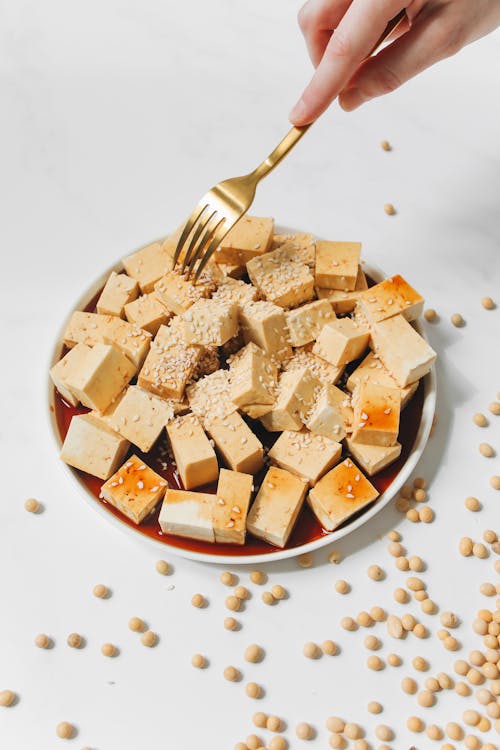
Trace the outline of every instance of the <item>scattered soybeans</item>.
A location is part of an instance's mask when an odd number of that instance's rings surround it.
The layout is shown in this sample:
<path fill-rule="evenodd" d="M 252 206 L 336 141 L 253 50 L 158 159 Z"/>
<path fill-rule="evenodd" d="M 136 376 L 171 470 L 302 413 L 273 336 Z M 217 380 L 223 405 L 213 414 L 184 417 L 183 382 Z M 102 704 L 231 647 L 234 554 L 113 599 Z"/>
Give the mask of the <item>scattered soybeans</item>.
<path fill-rule="evenodd" d="M 396 210 L 393 204 L 389 203 L 388 203 L 384 205 L 384 210 L 387 215 L 394 215 L 396 212 Z"/>
<path fill-rule="evenodd" d="M 82 636 L 78 633 L 70 633 L 67 637 L 67 644 L 70 648 L 74 648 L 78 649 L 83 645 L 83 641 Z"/>
<path fill-rule="evenodd" d="M 483 413 L 475 413 L 473 416 L 473 421 L 476 426 L 481 427 L 485 427 L 488 425 L 488 421 L 486 417 Z"/>
<path fill-rule="evenodd" d="M 150 648 L 154 647 L 158 641 L 158 636 L 154 631 L 148 630 L 141 634 L 140 640 L 142 644 L 147 647 Z"/>
<path fill-rule="evenodd" d="M 417 700 L 420 706 L 428 708 L 434 705 L 436 701 L 435 694 L 428 690 L 423 690 L 418 693 Z"/>
<path fill-rule="evenodd" d="M 266 728 L 270 731 L 275 732 L 280 732 L 282 728 L 282 720 L 278 716 L 272 715 L 267 718 L 266 724 Z"/>
<path fill-rule="evenodd" d="M 285 738 L 281 736 L 274 736 L 269 742 L 268 746 L 268 750 L 287 750 L 288 744 Z"/>
<path fill-rule="evenodd" d="M 240 678 L 240 674 L 238 670 L 233 666 L 230 665 L 225 668 L 223 672 L 223 675 L 225 679 L 232 682 L 236 681 Z"/>
<path fill-rule="evenodd" d="M 462 556 L 471 556 L 473 549 L 473 540 L 469 537 L 462 537 L 459 542 L 459 551 Z"/>
<path fill-rule="evenodd" d="M 326 727 L 328 731 L 338 733 L 342 733 L 344 730 L 345 724 L 344 720 L 339 717 L 333 716 L 327 718 L 326 723 Z"/>
<path fill-rule="evenodd" d="M 392 740 L 394 736 L 394 733 L 392 729 L 386 725 L 378 725 L 375 729 L 376 738 L 384 742 L 388 742 Z"/>
<path fill-rule="evenodd" d="M 441 740 L 444 735 L 442 729 L 436 725 L 429 725 L 426 729 L 426 733 L 428 738 L 432 740 Z"/>
<path fill-rule="evenodd" d="M 476 512 L 480 510 L 481 506 L 479 500 L 476 498 L 472 496 L 468 497 L 467 497 L 464 504 L 467 509 L 472 512 Z"/>
<path fill-rule="evenodd" d="M 48 635 L 43 633 L 41 633 L 35 636 L 34 642 L 37 647 L 43 649 L 47 649 L 51 645 L 51 641 Z"/>
<path fill-rule="evenodd" d="M 404 555 L 405 550 L 402 544 L 398 541 L 393 540 L 388 546 L 387 550 L 391 556 L 398 558 Z"/>
<path fill-rule="evenodd" d="M 263 572 L 259 570 L 255 570 L 250 573 L 250 578 L 251 582 L 258 585 L 263 585 L 266 581 L 267 583 L 267 575 Z"/>
<path fill-rule="evenodd" d="M 306 658 L 313 659 L 318 659 L 321 655 L 321 650 L 317 644 L 313 642 L 307 642 L 303 648 L 303 654 Z"/>
<path fill-rule="evenodd" d="M 434 519 L 435 515 L 433 509 L 428 506 L 423 506 L 418 510 L 419 520 L 424 523 L 431 523 Z"/>
<path fill-rule="evenodd" d="M 313 555 L 310 553 L 305 553 L 301 555 L 297 558 L 297 559 L 299 566 L 303 568 L 310 568 L 313 564 Z"/>
<path fill-rule="evenodd" d="M 253 663 L 261 662 L 264 656 L 264 651 L 259 645 L 255 644 L 251 644 L 245 649 L 244 654 L 244 658 L 246 662 Z"/>
<path fill-rule="evenodd" d="M 408 561 L 410 570 L 414 572 L 422 572 L 424 569 L 424 563 L 422 559 L 418 556 L 411 556 Z"/>
<path fill-rule="evenodd" d="M 234 590 L 234 596 L 237 598 L 241 601 L 243 601 L 249 598 L 250 594 L 249 590 L 244 586 L 242 585 L 238 585 Z"/>
<path fill-rule="evenodd" d="M 489 404 L 488 408 L 490 412 L 491 413 L 496 416 L 500 416 L 500 401 L 494 401 Z"/>
<path fill-rule="evenodd" d="M 472 552 L 475 557 L 482 559 L 488 557 L 488 551 L 486 547 L 483 543 L 477 542 L 473 544 Z"/>
<path fill-rule="evenodd" d="M 321 645 L 322 652 L 326 655 L 333 656 L 338 652 L 338 648 L 336 644 L 331 640 L 325 640 Z"/>
<path fill-rule="evenodd" d="M 455 628 L 458 626 L 459 622 L 458 618 L 456 614 L 450 611 L 443 611 L 440 616 L 440 621 L 442 625 L 446 628 Z"/>
<path fill-rule="evenodd" d="M 261 688 L 257 683 L 253 682 L 249 682 L 245 687 L 245 691 L 247 696 L 253 699 L 257 699 L 261 697 L 262 692 Z"/>
<path fill-rule="evenodd" d="M 490 485 L 493 489 L 498 490 L 500 490 L 500 476 L 495 475 L 490 478 Z"/>
<path fill-rule="evenodd" d="M 258 748 L 262 747 L 262 743 L 259 737 L 253 734 L 246 737 L 246 746 L 251 750 L 258 750 Z M 260 725 L 263 729 L 265 726 L 265 722 L 267 718 L 266 714 L 261 714 L 264 718 L 264 723 Z M 254 723 L 255 725 L 255 720 Z"/>
<path fill-rule="evenodd" d="M 236 619 L 232 617 L 226 617 L 224 620 L 224 628 L 227 630 L 236 630 L 238 627 L 238 623 Z"/>
<path fill-rule="evenodd" d="M 417 502 L 423 502 L 427 499 L 427 495 L 426 490 L 422 488 L 417 487 L 413 489 L 412 495 L 413 499 Z"/>
<path fill-rule="evenodd" d="M 10 707 L 14 703 L 16 696 L 14 692 L 8 689 L 0 690 L 0 706 L 5 707 Z"/>
<path fill-rule="evenodd" d="M 41 505 L 39 501 L 34 498 L 30 498 L 25 501 L 24 506 L 25 510 L 30 513 L 34 513 L 35 514 L 39 512 L 41 508 Z"/>
<path fill-rule="evenodd" d="M 367 708 L 370 713 L 375 714 L 380 714 L 383 710 L 383 708 L 381 704 L 377 701 L 370 701 L 368 704 Z"/>
<path fill-rule="evenodd" d="M 236 582 L 236 578 L 231 572 L 225 571 L 226 572 L 222 572 L 219 579 L 222 584 L 226 586 L 233 586 Z"/>
<path fill-rule="evenodd" d="M 421 718 L 414 716 L 410 716 L 407 721 L 407 728 L 412 732 L 419 733 L 423 731 L 425 727 L 424 723 Z"/>
<path fill-rule="evenodd" d="M 385 662 L 379 657 L 375 655 L 371 655 L 367 660 L 367 665 L 369 669 L 376 671 L 382 670 L 385 666 Z"/>
<path fill-rule="evenodd" d="M 134 632 L 141 632 L 145 629 L 145 625 L 144 621 L 140 618 L 135 616 L 129 619 L 128 625 L 129 629 Z"/>
<path fill-rule="evenodd" d="M 438 317 L 436 310 L 432 308 L 427 308 L 424 312 L 424 317 L 426 321 L 431 323 L 437 321 Z"/>
<path fill-rule="evenodd" d="M 454 313 L 451 317 L 451 323 L 456 327 L 462 327 L 465 325 L 465 321 L 462 315 L 458 313 Z"/>
<path fill-rule="evenodd" d="M 413 678 L 409 677 L 405 677 L 401 682 L 401 687 L 403 691 L 408 694 L 416 694 L 418 687 L 416 682 Z"/>
<path fill-rule="evenodd" d="M 110 643 L 106 643 L 101 646 L 101 653 L 103 656 L 110 657 L 114 657 L 116 656 L 118 652 L 117 647 Z"/>
<path fill-rule="evenodd" d="M 464 734 L 463 730 L 459 724 L 455 722 L 450 722 L 446 725 L 445 730 L 446 734 L 449 738 L 453 740 L 458 741 L 463 739 Z"/>
<path fill-rule="evenodd" d="M 71 739 L 74 734 L 74 729 L 73 725 L 68 722 L 64 721 L 58 724 L 56 728 L 56 734 L 58 738 L 63 739 Z"/>
<path fill-rule="evenodd" d="M 382 646 L 381 642 L 377 637 L 373 635 L 368 635 L 364 640 L 364 646 L 369 650 L 377 650 Z"/>
<path fill-rule="evenodd" d="M 399 666 L 402 664 L 402 660 L 400 656 L 394 653 L 390 653 L 387 657 L 387 662 L 390 666 L 395 667 Z"/>
<path fill-rule="evenodd" d="M 496 305 L 494 301 L 491 297 L 483 297 L 481 300 L 481 304 L 485 310 L 490 310 L 495 309 Z"/>
<path fill-rule="evenodd" d="M 304 740 L 308 740 L 312 738 L 313 734 L 313 729 L 307 722 L 302 722 L 297 725 L 296 730 L 296 734 L 299 739 Z"/>
<path fill-rule="evenodd" d="M 340 734 L 336 733 L 332 733 L 329 738 L 329 743 L 330 747 L 334 750 L 343 750 L 347 744 L 345 738 Z"/>
<path fill-rule="evenodd" d="M 275 604 L 277 600 L 274 597 L 270 591 L 264 591 L 262 594 L 261 598 L 263 602 L 267 605 L 271 605 Z"/>
<path fill-rule="evenodd" d="M 158 560 L 155 565 L 155 568 L 158 573 L 162 575 L 168 575 L 170 571 L 170 566 L 167 561 L 163 560 Z"/>
<path fill-rule="evenodd" d="M 278 600 L 284 599 L 287 597 L 287 593 L 286 589 L 282 586 L 278 584 L 274 584 L 271 589 L 271 592 L 274 598 Z"/>
<path fill-rule="evenodd" d="M 491 544 L 495 543 L 498 539 L 498 537 L 495 531 L 488 529 L 483 532 L 483 539 L 486 543 Z"/>
<path fill-rule="evenodd" d="M 262 712 L 257 712 L 253 714 L 252 720 L 254 725 L 260 728 L 265 728 L 267 723 L 268 718 L 267 714 L 266 714 Z"/>
<path fill-rule="evenodd" d="M 341 561 L 341 555 L 339 551 L 337 550 L 333 550 L 329 553 L 328 557 L 328 561 L 332 564 L 339 564 Z"/>
<path fill-rule="evenodd" d="M 387 140 L 383 140 L 382 142 L 381 140 L 381 146 L 382 150 L 387 151 L 385 152 L 393 150 L 391 145 Z"/>
<path fill-rule="evenodd" d="M 420 656 L 416 656 L 412 661 L 412 664 L 415 670 L 420 671 L 427 671 L 429 668 L 429 664 L 426 659 Z"/>
<path fill-rule="evenodd" d="M 335 582 L 335 589 L 338 593 L 342 594 L 346 594 L 350 591 L 350 587 L 348 583 L 344 580 L 343 579 L 339 579 L 339 580 Z"/>
<path fill-rule="evenodd" d="M 362 731 L 358 724 L 351 722 L 347 722 L 344 727 L 344 732 L 345 736 L 349 739 L 355 740 L 360 739 L 362 735 Z"/>
<path fill-rule="evenodd" d="M 373 580 L 378 581 L 382 580 L 385 576 L 384 572 L 380 566 L 374 564 L 369 566 L 367 572 L 369 577 Z"/>
<path fill-rule="evenodd" d="M 191 603 L 194 607 L 198 608 L 202 608 L 206 606 L 206 601 L 205 597 L 201 594 L 197 593 L 193 595 L 191 599 Z"/>
<path fill-rule="evenodd" d="M 420 516 L 418 510 L 415 508 L 410 508 L 406 513 L 406 518 L 411 522 L 415 523 L 421 521 Z"/>
<path fill-rule="evenodd" d="M 103 584 L 98 584 L 94 586 L 93 591 L 93 595 L 98 598 L 105 599 L 103 598 L 108 598 L 109 594 L 109 591 L 107 587 Z"/>
<path fill-rule="evenodd" d="M 343 629 L 349 631 L 353 631 L 357 629 L 357 624 L 355 620 L 351 617 L 347 616 L 341 619 L 340 624 Z"/>
<path fill-rule="evenodd" d="M 197 653 L 192 656 L 191 661 L 192 666 L 198 669 L 203 669 L 206 665 L 206 660 L 204 656 L 201 654 Z"/>
<path fill-rule="evenodd" d="M 409 570 L 409 561 L 406 557 L 402 556 L 396 557 L 395 564 L 397 568 L 397 569 L 401 571 L 405 571 Z M 418 511 L 417 514 L 418 516 Z"/>
<path fill-rule="evenodd" d="M 356 620 L 357 624 L 363 627 L 371 627 L 373 624 L 373 620 L 368 612 L 362 611 L 357 615 Z"/>
<path fill-rule="evenodd" d="M 485 582 L 480 585 L 480 593 L 484 595 L 489 597 L 497 595 L 496 594 L 496 587 L 493 583 Z"/>
<path fill-rule="evenodd" d="M 490 444 L 486 443 L 481 443 L 479 446 L 479 451 L 483 457 L 492 458 L 495 454 L 495 452 L 493 448 Z"/>
<path fill-rule="evenodd" d="M 387 618 L 387 614 L 383 608 L 379 606 L 373 606 L 370 610 L 369 614 L 372 619 L 376 622 L 384 622 Z"/>

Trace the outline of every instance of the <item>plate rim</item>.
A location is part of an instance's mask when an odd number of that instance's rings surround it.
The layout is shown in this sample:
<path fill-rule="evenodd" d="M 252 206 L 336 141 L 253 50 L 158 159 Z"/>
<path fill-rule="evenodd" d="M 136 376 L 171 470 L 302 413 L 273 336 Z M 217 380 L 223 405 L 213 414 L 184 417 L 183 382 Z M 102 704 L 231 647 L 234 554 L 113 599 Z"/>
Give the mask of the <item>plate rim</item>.
<path fill-rule="evenodd" d="M 48 417 L 50 432 L 58 453 L 58 462 L 65 470 L 66 476 L 70 476 L 85 499 L 87 504 L 133 540 L 153 545 L 157 549 L 169 552 L 180 557 L 197 561 L 223 564 L 240 565 L 278 561 L 309 553 L 333 543 L 362 527 L 390 503 L 414 470 L 423 453 L 429 438 L 435 413 L 437 389 L 436 369 L 434 363 L 429 373 L 424 376 L 424 399 L 420 423 L 412 450 L 402 467 L 387 489 L 381 494 L 373 506 L 353 522 L 338 530 L 326 533 L 317 539 L 293 548 L 258 554 L 240 555 L 219 555 L 186 549 L 153 538 L 129 526 L 107 510 L 87 488 L 78 475 L 77 470 L 61 461 L 59 455 L 62 444 L 58 428 L 54 405 L 54 396 L 55 388 L 49 373 L 47 377 L 48 399 L 46 413 Z M 72 307 L 59 329 L 50 353 L 48 371 L 59 360 L 63 345 L 63 333 L 73 312 L 84 308 L 103 285 L 112 271 L 123 271 L 123 262 L 119 260 L 113 264 L 88 286 Z M 376 282 L 388 277 L 378 265 L 365 261 L 361 263 Z M 301 231 L 277 225 L 274 233 L 283 234 L 291 234 Z M 418 320 L 413 322 L 417 331 L 428 342 L 422 323 Z M 155 242 L 161 242 L 165 237 L 142 244 L 129 255 Z"/>

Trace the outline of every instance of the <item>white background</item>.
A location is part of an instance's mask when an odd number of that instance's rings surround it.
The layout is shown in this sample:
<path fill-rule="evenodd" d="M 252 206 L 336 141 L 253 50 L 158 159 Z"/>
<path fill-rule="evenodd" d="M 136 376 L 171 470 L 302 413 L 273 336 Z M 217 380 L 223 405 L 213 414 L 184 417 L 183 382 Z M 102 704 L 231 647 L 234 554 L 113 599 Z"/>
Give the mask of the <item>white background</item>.
<path fill-rule="evenodd" d="M 417 472 L 428 479 L 436 523 L 412 525 L 390 506 L 366 528 L 336 544 L 344 558 L 338 568 L 327 563 L 328 548 L 317 554 L 313 569 L 301 570 L 293 560 L 267 566 L 272 581 L 288 587 L 290 599 L 266 608 L 257 589 L 240 617 L 243 628 L 235 634 L 223 630 L 225 588 L 217 581 L 221 568 L 170 558 L 175 572 L 165 579 L 154 572 L 157 550 L 131 540 L 110 526 L 83 501 L 58 462 L 46 419 L 46 369 L 54 335 L 76 298 L 103 269 L 139 245 L 176 227 L 205 190 L 217 180 L 252 169 L 287 131 L 287 113 L 311 73 L 296 21 L 298 2 L 169 0 L 2 1 L 0 28 L 0 211 L 2 358 L 0 545 L 0 687 L 18 692 L 18 705 L 0 711 L 0 747 L 4 750 L 49 750 L 66 744 L 55 736 L 55 724 L 66 719 L 79 728 L 69 747 L 98 750 L 229 749 L 252 731 L 251 714 L 257 707 L 285 718 L 292 747 L 327 748 L 326 717 L 334 713 L 362 723 L 375 747 L 373 728 L 380 720 L 396 728 L 398 750 L 440 745 L 406 731 L 406 717 L 414 713 L 438 724 L 457 719 L 475 700 L 441 693 L 436 708 L 422 709 L 398 687 L 416 654 L 429 656 L 432 674 L 451 670 L 455 654 L 445 651 L 437 639 L 392 641 L 381 624 L 374 630 L 383 639 L 382 655 L 394 650 L 404 656 L 404 666 L 375 673 L 365 669 L 364 632 L 346 633 L 339 628 L 340 617 L 379 603 L 394 612 L 415 611 L 435 634 L 439 620 L 393 602 L 392 589 L 406 580 L 386 551 L 385 531 L 397 526 L 410 553 L 425 557 L 429 592 L 442 609 L 454 609 L 464 621 L 458 632 L 464 654 L 481 643 L 469 628 L 476 608 L 494 604 L 479 594 L 480 582 L 494 579 L 493 560 L 463 559 L 457 553 L 458 538 L 466 533 L 478 540 L 485 528 L 498 528 L 500 494 L 489 487 L 489 476 L 500 471 L 498 459 L 479 456 L 480 439 L 500 448 L 500 417 L 482 431 L 471 423 L 473 412 L 486 409 L 500 388 L 499 311 L 485 312 L 479 302 L 484 294 L 500 299 L 500 97 L 499 34 L 488 37 L 389 96 L 346 116 L 334 105 L 278 170 L 260 188 L 253 212 L 334 239 L 362 240 L 366 259 L 406 276 L 441 314 L 441 322 L 427 329 L 439 356 L 438 424 Z M 266 696 L 258 705 L 220 675 L 228 663 L 265 686 Z M 337 639 L 343 652 L 337 657 L 308 662 L 301 653 L 305 640 Z M 141 615 L 161 637 L 156 649 L 145 649 L 126 625 L 131 615 Z M 241 652 L 252 641 L 267 649 L 262 665 L 245 665 Z M 317 729 L 317 739 L 307 744 L 294 738 L 293 727 L 307 720 Z M 41 499 L 46 511 L 37 517 L 26 513 L 22 504 L 29 495 Z M 36 650 L 32 638 L 41 630 L 55 638 L 53 650 Z M 88 644 L 79 652 L 64 645 L 69 631 L 82 632 Z M 365 568 L 375 561 L 388 571 L 385 582 L 369 581 Z M 198 650 L 206 654 L 211 666 L 203 672 L 190 668 L 190 656 Z M 102 602 L 90 594 L 97 581 L 112 588 L 112 598 Z M 331 586 L 339 576 L 351 582 L 353 593 L 341 598 Z M 102 658 L 99 646 L 107 640 L 119 645 L 119 658 Z M 199 612 L 189 604 L 196 590 L 208 596 L 210 607 Z M 483 503 L 482 513 L 469 514 L 462 502 L 471 493 Z M 367 714 L 366 701 L 377 698 L 385 705 L 381 718 Z M 458 310 L 468 322 L 463 329 L 452 328 L 448 318 Z M 387 201 L 395 204 L 398 214 L 388 218 L 382 209 Z M 382 138 L 394 144 L 391 154 L 380 150 Z M 240 569 L 242 583 L 248 583 L 248 570 Z"/>

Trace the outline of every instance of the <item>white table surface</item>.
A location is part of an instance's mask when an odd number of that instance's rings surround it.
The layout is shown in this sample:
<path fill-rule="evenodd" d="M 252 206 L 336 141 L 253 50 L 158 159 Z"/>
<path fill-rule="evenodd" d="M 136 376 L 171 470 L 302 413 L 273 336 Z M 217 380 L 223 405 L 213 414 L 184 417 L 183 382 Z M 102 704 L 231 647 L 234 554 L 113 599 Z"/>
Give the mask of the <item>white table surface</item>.
<path fill-rule="evenodd" d="M 257 708 L 284 717 L 291 747 L 327 748 L 326 717 L 334 713 L 362 724 L 375 748 L 374 725 L 386 722 L 396 730 L 395 748 L 441 746 L 406 730 L 406 717 L 415 714 L 441 726 L 476 705 L 474 699 L 440 692 L 435 708 L 424 709 L 398 688 L 403 675 L 412 674 L 411 657 L 420 654 L 430 658 L 432 674 L 451 670 L 456 654 L 446 651 L 435 636 L 439 618 L 421 614 L 416 602 L 405 607 L 392 601 L 392 590 L 406 580 L 386 551 L 385 533 L 393 527 L 401 531 L 409 554 L 421 554 L 429 568 L 423 575 L 437 604 L 460 614 L 461 657 L 481 643 L 470 627 L 476 609 L 495 604 L 478 593 L 481 581 L 495 581 L 492 559 L 460 558 L 456 542 L 465 533 L 478 540 L 485 528 L 498 528 L 500 494 L 489 487 L 489 475 L 500 474 L 499 461 L 478 455 L 481 439 L 500 449 L 500 417 L 482 431 L 471 423 L 473 412 L 486 409 L 500 388 L 499 309 L 487 313 L 479 303 L 485 294 L 500 299 L 500 98 L 499 33 L 488 37 L 393 93 L 348 116 L 333 106 L 280 168 L 260 186 L 253 212 L 334 239 L 362 240 L 366 258 L 409 278 L 441 315 L 441 322 L 427 329 L 439 356 L 438 424 L 417 473 L 427 478 L 436 519 L 432 525 L 411 524 L 390 505 L 366 528 L 336 544 L 344 559 L 338 567 L 327 563 L 328 547 L 316 555 L 313 568 L 301 570 L 293 560 L 266 566 L 271 582 L 284 584 L 291 597 L 273 608 L 262 604 L 257 586 L 240 616 L 242 630 L 230 634 L 223 629 L 225 589 L 217 579 L 224 566 L 203 565 L 168 556 L 174 573 L 166 578 L 155 573 L 156 549 L 123 536 L 84 503 L 58 461 L 46 418 L 46 368 L 54 335 L 74 301 L 101 270 L 137 246 L 176 227 L 206 188 L 220 179 L 252 168 L 287 131 L 287 113 L 311 73 L 295 18 L 299 2 L 231 1 L 89 0 L 85 3 L 17 1 L 3 4 L 0 31 L 1 138 L 0 143 L 0 234 L 2 265 L 2 498 L 0 504 L 0 686 L 17 692 L 18 704 L 0 711 L 0 748 L 8 750 L 49 750 L 67 745 L 54 734 L 58 721 L 73 721 L 79 733 L 67 746 L 97 750 L 228 749 L 252 732 L 251 715 Z M 393 641 L 382 624 L 373 629 L 383 640 L 382 654 L 401 653 L 405 665 L 375 673 L 365 667 L 364 632 L 342 632 L 339 619 L 376 604 L 395 612 L 412 611 L 432 630 L 432 638 Z M 244 682 L 254 679 L 266 688 L 263 701 L 247 699 L 242 683 L 226 683 L 221 672 L 228 663 L 243 668 Z M 301 655 L 304 641 L 332 638 L 341 645 L 341 655 L 310 662 Z M 156 649 L 145 649 L 126 625 L 131 615 L 141 615 L 161 637 Z M 245 665 L 241 652 L 253 641 L 267 650 L 263 664 Z M 294 726 L 306 720 L 318 730 L 310 744 L 295 739 Z M 82 650 L 69 650 L 64 641 L 70 631 L 82 632 L 88 644 Z M 376 561 L 387 571 L 386 581 L 374 584 L 365 572 Z M 56 645 L 46 652 L 33 646 L 37 632 L 50 633 Z M 41 515 L 27 514 L 22 503 L 33 495 L 46 507 Z M 190 667 L 190 656 L 200 650 L 211 662 L 204 672 Z M 112 588 L 110 600 L 96 600 L 90 592 L 97 581 Z M 109 640 L 120 646 L 119 658 L 104 659 L 99 646 Z M 462 504 L 469 494 L 479 496 L 484 510 L 472 515 Z M 331 585 L 340 576 L 352 584 L 352 593 L 342 598 Z M 209 606 L 199 612 L 189 602 L 197 590 L 209 598 Z M 379 718 L 368 714 L 365 704 L 376 697 L 385 707 Z M 468 321 L 463 329 L 453 328 L 448 319 L 457 310 Z M 398 214 L 389 218 L 382 208 L 393 202 Z M 380 150 L 382 138 L 394 144 L 391 154 Z M 241 583 L 248 583 L 248 569 L 240 569 Z"/>

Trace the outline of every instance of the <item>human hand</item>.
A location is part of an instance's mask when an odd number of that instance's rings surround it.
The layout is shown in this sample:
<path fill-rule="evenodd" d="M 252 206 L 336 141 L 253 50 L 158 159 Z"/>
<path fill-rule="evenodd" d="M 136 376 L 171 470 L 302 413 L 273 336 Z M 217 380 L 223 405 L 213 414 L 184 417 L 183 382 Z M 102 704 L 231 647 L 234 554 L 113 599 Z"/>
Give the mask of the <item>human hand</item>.
<path fill-rule="evenodd" d="M 406 8 L 407 19 L 398 26 L 390 43 L 375 56 L 366 59 L 388 23 L 402 8 L 402 0 L 307 0 L 298 17 L 300 27 L 304 35 L 310 56 L 316 70 L 309 84 L 290 113 L 290 120 L 297 126 L 312 122 L 324 112 L 332 101 L 338 96 L 340 105 L 345 111 L 351 111 L 370 99 L 390 92 L 436 62 L 454 54 L 467 44 L 485 35 L 500 25 L 500 0 L 411 0 Z"/>

